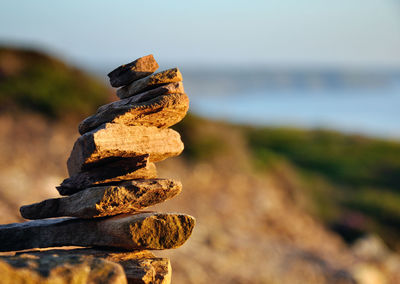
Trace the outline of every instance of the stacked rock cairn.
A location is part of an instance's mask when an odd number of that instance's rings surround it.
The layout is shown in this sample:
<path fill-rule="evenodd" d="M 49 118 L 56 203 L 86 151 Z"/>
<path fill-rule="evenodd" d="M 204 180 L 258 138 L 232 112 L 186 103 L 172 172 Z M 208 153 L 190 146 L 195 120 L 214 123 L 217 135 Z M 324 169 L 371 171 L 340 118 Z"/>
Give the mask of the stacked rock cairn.
<path fill-rule="evenodd" d="M 120 87 L 116 92 L 120 100 L 99 107 L 96 113 L 82 121 L 79 126 L 80 136 L 75 143 L 67 163 L 69 175 L 57 188 L 60 195 L 64 196 L 21 207 L 20 211 L 23 218 L 35 220 L 0 226 L 0 251 L 14 251 L 15 254 L 0 258 L 0 274 L 4 270 L 5 260 L 8 270 L 13 270 L 15 277 L 20 277 L 17 262 L 26 261 L 24 266 L 39 267 L 47 272 L 38 274 L 39 279 L 49 281 L 48 277 L 60 277 L 59 272 L 66 270 L 70 280 L 80 279 L 84 282 L 101 283 L 147 283 L 170 283 L 171 269 L 169 259 L 155 257 L 149 250 L 171 249 L 181 246 L 190 236 L 196 221 L 190 215 L 171 213 L 159 213 L 141 210 L 176 196 L 182 190 L 181 182 L 171 179 L 157 178 L 155 162 L 180 154 L 184 147 L 179 134 L 169 127 L 182 120 L 189 108 L 189 100 L 183 89 L 181 72 L 176 68 L 154 73 L 159 66 L 151 54 L 117 68 L 108 74 L 112 87 Z M 48 250 L 38 248 L 73 246 L 73 248 L 60 248 Z M 18 250 L 29 250 L 22 253 Z"/>

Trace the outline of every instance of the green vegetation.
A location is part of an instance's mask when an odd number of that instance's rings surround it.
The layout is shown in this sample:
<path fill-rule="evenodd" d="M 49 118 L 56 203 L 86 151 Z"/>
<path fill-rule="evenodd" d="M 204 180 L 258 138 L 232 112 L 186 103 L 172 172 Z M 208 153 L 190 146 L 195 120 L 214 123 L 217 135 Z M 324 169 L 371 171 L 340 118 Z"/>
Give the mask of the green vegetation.
<path fill-rule="evenodd" d="M 106 103 L 109 91 L 102 83 L 78 70 L 67 66 L 63 62 L 38 52 L 30 50 L 24 50 L 4 47 L 0 47 L 0 111 L 6 111 L 23 109 L 38 112 L 50 117 L 64 117 L 76 116 L 81 117 L 89 114 L 96 110 L 98 105 Z"/>
<path fill-rule="evenodd" d="M 251 129 L 246 132 L 249 138 L 249 143 L 254 152 L 256 157 L 260 157 L 265 163 L 269 160 L 262 158 L 266 149 L 271 152 L 280 154 L 286 157 L 297 165 L 302 168 L 321 173 L 337 183 L 355 186 L 369 186 L 392 187 L 397 188 L 400 184 L 400 143 L 357 136 L 345 135 L 337 132 L 320 130 L 312 131 L 307 131 L 295 129 L 264 128 L 266 129 Z"/>
<path fill-rule="evenodd" d="M 383 236 L 388 243 L 394 247 L 398 245 L 400 237 L 400 143 L 351 135 L 345 135 L 337 132 L 321 130 L 306 130 L 278 128 L 247 128 L 245 132 L 256 163 L 262 166 L 267 166 L 276 162 L 277 155 L 291 162 L 301 174 L 307 189 L 306 193 L 314 201 L 316 210 L 315 214 L 329 225 L 335 228 L 338 224 L 347 226 L 348 231 L 353 230 L 356 237 L 358 231 L 373 231 Z M 352 240 L 352 236 L 346 235 L 347 240 Z M 352 218 L 354 219 L 349 225 L 348 220 Z M 358 214 L 358 219 L 353 217 Z"/>

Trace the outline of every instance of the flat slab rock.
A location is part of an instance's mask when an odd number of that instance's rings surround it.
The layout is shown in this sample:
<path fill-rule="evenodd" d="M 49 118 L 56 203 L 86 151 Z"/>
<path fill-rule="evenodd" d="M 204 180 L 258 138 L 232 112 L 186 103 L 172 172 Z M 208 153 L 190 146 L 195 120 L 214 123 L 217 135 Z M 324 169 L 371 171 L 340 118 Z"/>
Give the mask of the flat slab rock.
<path fill-rule="evenodd" d="M 108 76 L 109 77 L 111 86 L 118 87 L 126 85 L 134 81 L 145 77 L 152 74 L 153 72 L 157 70 L 159 66 L 152 54 L 145 56 L 140 58 L 130 63 L 122 65 L 117 68 L 109 73 Z"/>
<path fill-rule="evenodd" d="M 67 218 L 39 220 L 4 225 L 0 225 L 0 251 L 12 251 L 36 248 L 42 248 L 68 246 L 99 247 L 111 247 L 129 250 L 146 249 L 166 249 L 175 248 L 181 246 L 190 236 L 194 227 L 195 219 L 189 215 L 179 214 L 171 214 L 153 213 L 141 213 L 133 215 L 119 215 L 107 218 L 89 219 Z"/>
<path fill-rule="evenodd" d="M 129 97 L 121 100 L 124 100 L 129 98 L 131 103 L 138 103 L 147 101 L 152 99 L 158 96 L 165 94 L 184 93 L 184 89 L 183 84 L 180 80 L 179 82 L 172 83 L 168 83 L 155 86 L 146 91 L 144 91 Z M 98 108 L 101 110 L 108 105 L 105 105 Z"/>
<path fill-rule="evenodd" d="M 184 147 L 179 134 L 175 131 L 171 129 L 160 129 L 156 127 L 134 126 L 127 126 L 122 124 L 108 123 L 79 137 L 75 143 L 67 163 L 69 174 L 71 176 L 75 175 L 94 164 L 106 159 L 122 157 L 135 157 L 149 154 L 149 162 L 155 162 L 163 160 L 169 157 L 176 156 L 182 152 Z"/>
<path fill-rule="evenodd" d="M 134 104 L 148 101 L 162 95 L 180 93 L 184 93 L 184 88 L 182 82 L 176 82 L 174 83 L 170 83 L 161 85 L 151 89 L 120 100 L 116 101 L 110 103 L 99 107 L 96 113 L 102 112 L 107 109 L 111 107 L 116 108 L 129 104 Z"/>
<path fill-rule="evenodd" d="M 101 164 L 97 167 L 86 170 L 70 177 L 64 180 L 57 189 L 61 195 L 70 195 L 85 189 L 102 185 L 113 184 L 127 180 L 144 179 L 152 179 L 157 178 L 157 172 L 155 164 L 148 161 L 148 155 L 145 155 L 134 158 L 121 158 L 107 163 Z"/>
<path fill-rule="evenodd" d="M 167 128 L 177 123 L 183 119 L 189 108 L 189 100 L 186 94 L 180 93 L 162 94 L 144 102 L 135 102 L 135 97 L 129 98 L 114 102 L 100 108 L 97 113 L 87 118 L 79 124 L 79 130 L 80 134 L 83 134 L 98 127 L 102 124 L 107 123 L 119 123 L 132 126 L 136 125 L 143 126 L 154 126 L 160 128 Z M 156 88 L 163 90 L 167 89 L 168 84 L 166 87 L 162 87 Z"/>
<path fill-rule="evenodd" d="M 123 268 L 127 277 L 128 283 L 159 284 L 167 284 L 171 283 L 171 278 L 172 270 L 169 258 L 162 258 L 158 257 L 146 250 L 130 252 L 113 252 L 101 250 L 89 249 L 79 249 L 80 253 L 86 255 L 90 255 L 120 264 Z"/>
<path fill-rule="evenodd" d="M 122 266 L 118 264 L 105 259 L 97 258 L 87 255 L 61 255 L 45 254 L 40 256 L 29 254 L 23 254 L 16 256 L 0 256 L 0 267 L 1 283 L 30 284 L 52 283 L 57 284 L 68 283 L 109 283 L 126 284 L 127 280 Z"/>
<path fill-rule="evenodd" d="M 39 219 L 68 216 L 83 218 L 92 218 L 110 216 L 125 213 L 134 213 L 140 210 L 167 200 L 179 194 L 182 188 L 182 184 L 178 181 L 171 179 L 150 179 L 146 180 L 134 180 L 114 185 L 95 187 L 84 190 L 67 197 L 50 199 L 30 205 L 22 206 L 20 210 L 22 216 L 27 219 Z"/>
<path fill-rule="evenodd" d="M 173 83 L 182 81 L 182 75 L 178 68 L 172 68 L 152 75 L 133 82 L 132 83 L 117 90 L 117 96 L 122 99 L 138 94 L 141 92 L 157 87 L 163 84 Z"/>
<path fill-rule="evenodd" d="M 3 258 L 5 262 L 9 261 L 12 269 L 21 274 L 29 269 L 29 275 L 23 274 L 28 278 L 31 273 L 48 275 L 46 281 L 52 280 L 55 275 L 60 275 L 59 270 L 69 272 L 64 276 L 63 272 L 61 282 L 56 283 L 119 283 L 117 277 L 110 277 L 108 280 L 106 275 L 99 279 L 92 277 L 97 275 L 97 271 L 90 267 L 88 280 L 92 281 L 73 282 L 68 280 L 74 280 L 77 278 L 64 277 L 70 275 L 76 276 L 74 269 L 76 269 L 77 265 L 71 265 L 70 259 L 81 260 L 88 262 L 97 262 L 102 265 L 93 266 L 100 272 L 108 273 L 110 269 L 100 263 L 104 262 L 106 264 L 110 263 L 116 266 L 122 267 L 125 276 L 128 283 L 139 283 L 148 284 L 152 283 L 161 284 L 170 284 L 172 271 L 169 259 L 157 257 L 149 251 L 119 252 L 105 250 L 89 249 L 54 249 L 52 250 L 38 250 L 16 253 L 12 256 Z M 25 271 L 19 271 L 21 267 L 25 268 Z M 114 276 L 111 272 L 109 276 Z M 35 283 L 44 283 L 42 282 L 32 282 Z M 87 269 L 87 266 L 81 267 Z M 0 265 L 0 271 L 2 266 Z"/>

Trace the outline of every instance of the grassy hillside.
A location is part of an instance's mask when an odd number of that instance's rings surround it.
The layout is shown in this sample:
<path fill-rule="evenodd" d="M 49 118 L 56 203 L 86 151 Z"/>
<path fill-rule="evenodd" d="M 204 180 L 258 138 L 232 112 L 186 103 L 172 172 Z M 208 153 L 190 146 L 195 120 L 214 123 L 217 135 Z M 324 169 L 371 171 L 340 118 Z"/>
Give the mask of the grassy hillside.
<path fill-rule="evenodd" d="M 68 66 L 59 60 L 35 51 L 31 50 L 16 49 L 7 47 L 0 47 L 0 111 L 20 110 L 21 109 L 39 112 L 48 117 L 78 116 L 87 115 L 93 112 L 98 105 L 105 103 L 108 97 L 109 91 L 102 83 L 90 76 L 74 68 Z"/>
<path fill-rule="evenodd" d="M 390 244 L 397 246 L 400 238 L 400 143 L 351 135 L 345 135 L 337 132 L 320 130 L 312 131 L 293 129 L 266 128 L 262 129 L 246 129 L 246 134 L 257 165 L 267 166 L 275 162 L 277 158 L 284 158 L 294 165 L 301 173 L 308 185 L 308 193 L 317 204 L 315 213 L 350 240 L 363 231 L 374 231 L 385 237 Z M 319 182 L 323 179 L 324 183 Z"/>
<path fill-rule="evenodd" d="M 328 177 L 338 183 L 355 186 L 375 186 L 393 188 L 400 185 L 400 144 L 395 142 L 373 139 L 358 136 L 344 135 L 340 133 L 331 131 L 307 131 L 296 129 L 275 129 L 268 128 L 264 129 L 249 129 L 247 132 L 249 139 L 249 143 L 259 160 L 264 163 L 268 161 L 268 156 L 274 153 L 285 156 L 300 167 L 309 170 L 318 172 Z"/>
<path fill-rule="evenodd" d="M 350 241 L 366 232 L 376 232 L 394 247 L 400 248 L 400 143 L 343 134 L 337 132 L 294 129 L 266 128 L 255 128 L 230 125 L 209 121 L 189 114 L 183 122 L 174 127 L 181 132 L 185 145 L 184 156 L 189 163 L 210 162 L 220 157 L 235 157 L 235 162 L 239 164 L 251 157 L 253 172 L 262 175 L 273 172 L 282 179 L 282 183 L 293 193 L 294 198 L 302 197 L 297 202 L 303 202 L 306 209 Z M 34 51 L 0 48 L 0 112 L 9 112 L 30 110 L 52 119 L 75 116 L 80 117 L 86 116 L 94 112 L 98 106 L 107 102 L 109 91 L 103 84 L 78 70 L 67 66 L 58 60 Z M 221 167 L 230 166 L 222 163 Z M 70 127 L 75 129 L 75 124 Z"/>

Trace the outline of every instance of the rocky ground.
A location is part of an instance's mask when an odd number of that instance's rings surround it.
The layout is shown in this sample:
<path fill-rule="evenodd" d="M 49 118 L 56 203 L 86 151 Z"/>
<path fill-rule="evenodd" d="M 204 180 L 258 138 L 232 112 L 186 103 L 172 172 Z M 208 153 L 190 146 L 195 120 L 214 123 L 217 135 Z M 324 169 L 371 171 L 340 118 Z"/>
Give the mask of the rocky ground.
<path fill-rule="evenodd" d="M 284 164 L 263 172 L 254 172 L 244 140 L 234 129 L 209 122 L 193 130 L 205 135 L 218 133 L 219 137 L 224 140 L 226 149 L 205 159 L 190 159 L 181 157 L 158 163 L 159 176 L 182 180 L 183 192 L 177 197 L 151 209 L 163 212 L 182 212 L 195 216 L 198 221 L 191 239 L 178 250 L 154 253 L 158 256 L 171 257 L 173 283 L 400 283 L 400 262 L 398 256 L 389 251 L 377 237 L 370 237 L 360 241 L 350 248 L 335 234 L 328 230 L 302 209 L 307 202 L 303 196 L 296 173 Z M 0 115 L 0 223 L 20 222 L 19 206 L 56 196 L 55 188 L 67 175 L 65 162 L 77 136 L 76 123 L 68 121 L 52 123 L 40 116 L 27 113 Z"/>

